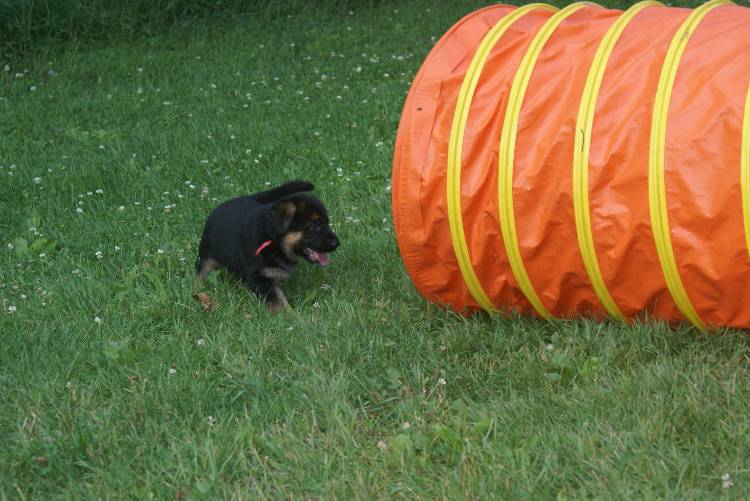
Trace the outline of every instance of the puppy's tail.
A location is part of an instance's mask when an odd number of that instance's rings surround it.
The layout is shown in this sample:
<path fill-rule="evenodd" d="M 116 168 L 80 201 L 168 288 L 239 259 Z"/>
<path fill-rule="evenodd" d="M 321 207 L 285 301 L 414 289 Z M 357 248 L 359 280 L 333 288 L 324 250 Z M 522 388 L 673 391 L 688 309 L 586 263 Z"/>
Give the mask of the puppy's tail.
<path fill-rule="evenodd" d="M 291 181 L 270 190 L 254 194 L 252 198 L 259 203 L 263 204 L 272 203 L 299 192 L 311 191 L 315 188 L 312 183 L 305 181 Z"/>

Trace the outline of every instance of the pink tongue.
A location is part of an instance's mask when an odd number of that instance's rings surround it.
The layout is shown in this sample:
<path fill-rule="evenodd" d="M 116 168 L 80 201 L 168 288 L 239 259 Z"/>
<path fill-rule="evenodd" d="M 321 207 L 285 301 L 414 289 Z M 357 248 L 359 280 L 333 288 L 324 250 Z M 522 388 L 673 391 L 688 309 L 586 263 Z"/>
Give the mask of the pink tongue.
<path fill-rule="evenodd" d="M 329 263 L 329 259 L 327 254 L 325 253 L 321 253 L 316 251 L 312 251 L 313 255 L 313 257 L 319 264 L 323 266 L 327 266 Z"/>

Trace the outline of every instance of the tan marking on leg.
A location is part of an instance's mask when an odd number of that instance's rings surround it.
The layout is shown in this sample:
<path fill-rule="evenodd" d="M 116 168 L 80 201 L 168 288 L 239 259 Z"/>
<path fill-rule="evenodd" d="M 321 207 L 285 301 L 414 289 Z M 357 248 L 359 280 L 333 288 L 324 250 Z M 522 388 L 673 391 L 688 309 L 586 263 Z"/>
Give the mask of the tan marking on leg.
<path fill-rule="evenodd" d="M 199 279 L 203 279 L 207 277 L 210 273 L 214 271 L 220 267 L 220 265 L 218 261 L 212 258 L 207 258 L 209 259 L 201 260 L 200 268 L 197 275 Z"/>
<path fill-rule="evenodd" d="M 275 281 L 280 282 L 286 280 L 290 274 L 289 271 L 276 267 L 265 267 L 260 270 L 260 275 Z"/>
<path fill-rule="evenodd" d="M 269 308 L 272 313 L 275 314 L 289 307 L 289 304 L 283 292 L 280 287 L 276 284 L 273 285 L 273 291 L 276 296 L 274 300 L 269 303 Z"/>
<path fill-rule="evenodd" d="M 209 297 L 203 292 L 206 287 L 206 279 L 209 274 L 219 268 L 220 266 L 219 262 L 209 257 L 208 259 L 202 260 L 196 277 L 193 282 L 193 297 L 197 300 L 210 311 L 216 308 L 214 307 L 210 308 L 206 307 L 207 302 L 198 297 Z"/>

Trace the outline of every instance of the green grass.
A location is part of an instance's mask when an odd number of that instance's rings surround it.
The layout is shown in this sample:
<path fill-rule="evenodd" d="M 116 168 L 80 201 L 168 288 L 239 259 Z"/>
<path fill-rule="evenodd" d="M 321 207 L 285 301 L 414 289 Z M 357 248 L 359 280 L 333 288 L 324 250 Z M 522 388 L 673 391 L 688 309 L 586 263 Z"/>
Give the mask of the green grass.
<path fill-rule="evenodd" d="M 464 498 L 747 498 L 750 494 L 750 337 L 730 331 L 711 336 L 657 324 L 628 327 L 587 321 L 548 323 L 520 318 L 459 317 L 426 304 L 413 289 L 400 262 L 390 216 L 390 161 L 400 109 L 410 81 L 435 39 L 480 2 L 432 2 L 420 0 L 403 5 L 384 3 L 345 10 L 311 8 L 287 18 L 251 17 L 214 26 L 196 26 L 132 40 L 38 52 L 14 65 L 4 81 L 0 131 L 0 499 L 101 498 Z M 328 207 L 343 244 L 327 269 L 304 266 L 285 288 L 294 310 L 275 317 L 227 276 L 214 276 L 210 286 L 220 310 L 206 315 L 190 297 L 196 246 L 204 217 L 218 201 L 292 178 L 310 178 Z M 729 474 L 735 485 L 723 489 L 722 474 Z"/>

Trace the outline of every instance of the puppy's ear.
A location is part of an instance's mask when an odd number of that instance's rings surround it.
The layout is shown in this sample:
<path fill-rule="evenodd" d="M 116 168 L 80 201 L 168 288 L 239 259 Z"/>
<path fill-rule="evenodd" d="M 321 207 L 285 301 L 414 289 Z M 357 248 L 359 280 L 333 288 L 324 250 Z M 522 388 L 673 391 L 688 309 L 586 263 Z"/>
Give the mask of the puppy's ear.
<path fill-rule="evenodd" d="M 271 212 L 278 227 L 279 233 L 283 233 L 287 231 L 296 214 L 304 208 L 305 204 L 305 201 L 295 196 L 290 196 L 272 205 Z"/>

